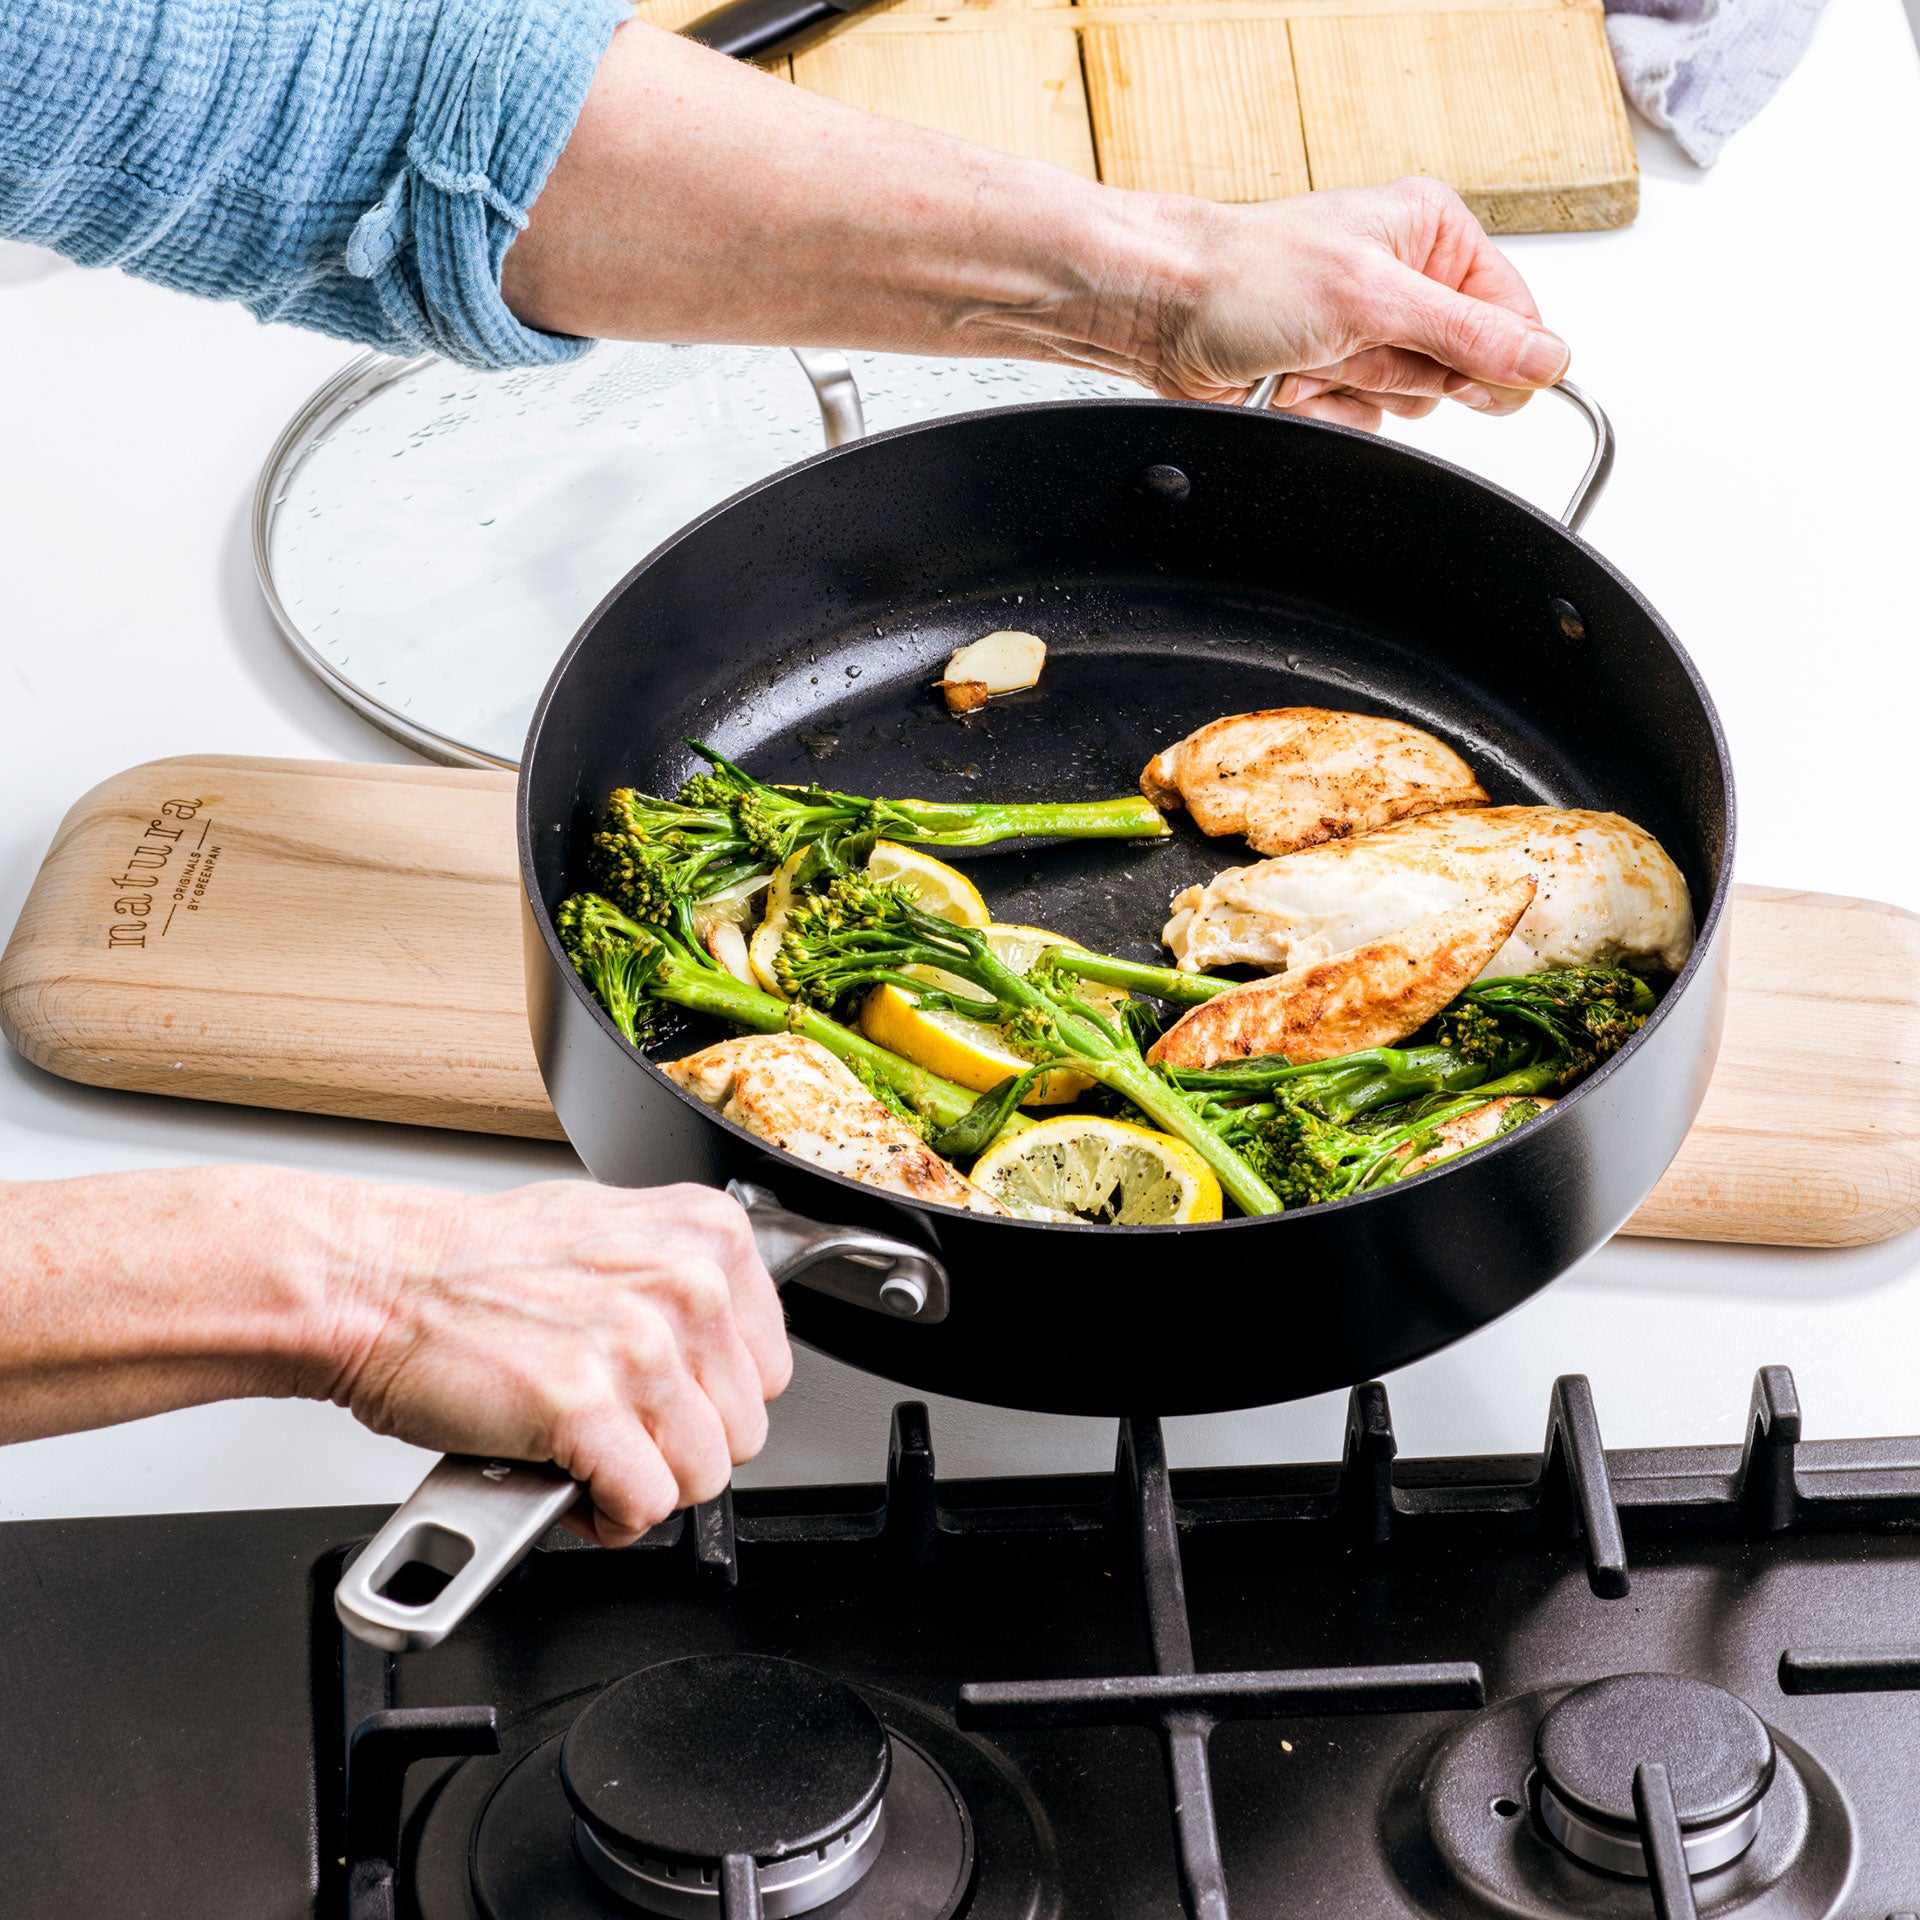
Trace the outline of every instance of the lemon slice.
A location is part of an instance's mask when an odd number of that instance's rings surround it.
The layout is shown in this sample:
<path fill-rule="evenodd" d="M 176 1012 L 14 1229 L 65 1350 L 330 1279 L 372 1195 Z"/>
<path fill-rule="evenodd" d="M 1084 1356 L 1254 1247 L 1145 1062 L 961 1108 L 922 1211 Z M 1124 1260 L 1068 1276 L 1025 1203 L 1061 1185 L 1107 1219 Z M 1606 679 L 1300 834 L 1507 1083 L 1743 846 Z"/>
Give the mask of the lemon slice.
<path fill-rule="evenodd" d="M 978 889 L 958 870 L 913 847 L 883 840 L 876 843 L 865 870 L 874 878 L 899 884 L 924 911 L 964 926 L 985 927 L 992 916 Z M 786 998 L 775 974 L 775 962 L 793 906 L 793 876 L 809 849 L 800 848 L 776 871 L 767 890 L 766 911 L 748 946 L 748 960 L 755 981 L 769 992 Z"/>
<path fill-rule="evenodd" d="M 882 840 L 876 843 L 865 870 L 875 880 L 899 884 L 923 911 L 966 927 L 986 927 L 993 918 L 981 893 L 963 873 L 912 846 Z"/>
<path fill-rule="evenodd" d="M 1041 1121 L 1014 1135 L 1003 1135 L 974 1165 L 970 1178 L 1022 1218 L 1097 1224 L 1158 1225 L 1216 1221 L 1222 1217 L 1222 1190 L 1211 1168 L 1191 1146 L 1171 1136 L 1129 1123 L 1095 1116 L 1069 1115 Z"/>
<path fill-rule="evenodd" d="M 985 1092 L 1033 1064 L 1002 1041 L 997 1027 L 954 1012 L 923 1009 L 910 991 L 885 983 L 873 989 L 862 1004 L 859 1024 L 867 1037 L 935 1073 L 975 1092 Z M 1063 937 L 1039 928 L 992 924 L 980 928 L 995 954 L 1015 971 L 1024 973 L 1048 946 L 1074 944 Z M 1076 1097 L 1093 1083 L 1084 1073 L 1060 1068 L 1037 1079 L 1022 1105 L 1060 1105 Z M 1082 981 L 1080 991 L 1089 1004 L 1102 1011 L 1126 1000 L 1125 991 Z M 931 970 L 924 970 L 931 984 L 960 997 L 983 997 L 969 982 Z"/>

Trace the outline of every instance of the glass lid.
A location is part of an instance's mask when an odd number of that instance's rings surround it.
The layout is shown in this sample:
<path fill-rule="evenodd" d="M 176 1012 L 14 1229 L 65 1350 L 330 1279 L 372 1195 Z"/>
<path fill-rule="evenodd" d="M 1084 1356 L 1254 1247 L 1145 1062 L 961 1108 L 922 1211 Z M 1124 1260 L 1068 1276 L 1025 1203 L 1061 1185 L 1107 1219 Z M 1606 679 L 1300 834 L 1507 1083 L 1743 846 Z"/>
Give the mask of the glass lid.
<path fill-rule="evenodd" d="M 256 567 L 273 616 L 305 662 L 334 691 L 385 730 L 435 759 L 458 765 L 516 766 L 535 703 L 559 655 L 596 603 L 648 552 L 687 522 L 752 482 L 863 431 L 954 413 L 1039 400 L 1142 395 L 1142 388 L 1112 376 L 1016 361 L 939 361 L 908 356 L 608 343 L 565 365 L 479 374 L 430 356 L 411 360 L 362 355 L 320 389 L 281 433 L 255 490 L 253 526 Z"/>

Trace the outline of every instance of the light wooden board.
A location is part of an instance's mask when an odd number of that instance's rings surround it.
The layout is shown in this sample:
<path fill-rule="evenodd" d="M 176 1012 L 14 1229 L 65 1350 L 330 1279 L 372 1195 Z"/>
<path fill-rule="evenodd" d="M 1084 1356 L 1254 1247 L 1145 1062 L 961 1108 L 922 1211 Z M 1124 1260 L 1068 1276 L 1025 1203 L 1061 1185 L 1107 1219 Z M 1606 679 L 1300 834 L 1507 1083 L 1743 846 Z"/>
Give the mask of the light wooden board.
<path fill-rule="evenodd" d="M 526 1031 L 510 774 L 210 757 L 156 762 L 115 777 L 78 802 L 61 826 L 0 963 L 0 1030 L 30 1061 L 96 1086 L 557 1139 Z M 1702 1113 L 1679 1158 L 1627 1231 L 1672 1237 L 1820 1246 L 1865 1244 L 1920 1225 L 1920 918 L 1881 903 L 1749 887 L 1736 892 L 1726 1038 Z"/>
<path fill-rule="evenodd" d="M 1920 1226 L 1920 917 L 1881 902 L 1744 885 L 1735 890 L 1731 984 L 1721 1050 L 1704 1104 L 1681 1153 L 1627 1230 L 1649 1236 L 1802 1245 L 1865 1245 Z"/>
<path fill-rule="evenodd" d="M 564 1137 L 547 1101 L 526 1028 L 511 775 L 492 772 L 211 757 L 161 761 L 115 776 L 76 803 L 63 822 L 0 962 L 0 1030 L 29 1060 L 75 1081 L 220 1101 L 555 1139 Z"/>
<path fill-rule="evenodd" d="M 1608 50 L 1601 0 L 1088 0 L 885 0 L 773 69 L 834 98 L 1125 186 L 1244 203 L 1317 188 L 1376 184 L 1420 173 L 1454 185 L 1493 232 L 1578 230 L 1626 225 L 1637 213 L 1638 177 L 1631 132 Z M 699 0 L 640 0 L 641 17 L 676 27 L 701 10 Z"/>
<path fill-rule="evenodd" d="M 1286 19 L 1230 19 L 1090 26 L 1082 32 L 1086 86 L 1103 179 L 1123 187 L 1231 201 L 1279 197 L 1308 190 L 1311 180 Z"/>
<path fill-rule="evenodd" d="M 1303 125 L 1315 187 L 1363 186 L 1413 173 L 1433 174 L 1456 188 L 1489 230 L 1498 233 L 1620 226 L 1637 212 L 1638 166 L 1624 113 L 1600 110 L 1609 95 L 1618 106 L 1617 81 L 1596 9 L 1555 6 L 1499 12 L 1376 13 L 1295 18 L 1289 27 Z"/>
<path fill-rule="evenodd" d="M 1081 72 L 1079 39 L 1073 25 L 1056 19 L 1047 27 L 998 32 L 895 31 L 876 35 L 843 30 L 794 55 L 790 73 L 799 84 L 866 109 L 909 120 L 1013 154 L 1049 162 L 1090 179 L 1097 175 L 1096 161 Z M 952 0 L 897 0 L 893 14 L 908 20 L 954 13 Z M 992 0 L 995 12 L 1021 12 L 1018 0 Z"/>

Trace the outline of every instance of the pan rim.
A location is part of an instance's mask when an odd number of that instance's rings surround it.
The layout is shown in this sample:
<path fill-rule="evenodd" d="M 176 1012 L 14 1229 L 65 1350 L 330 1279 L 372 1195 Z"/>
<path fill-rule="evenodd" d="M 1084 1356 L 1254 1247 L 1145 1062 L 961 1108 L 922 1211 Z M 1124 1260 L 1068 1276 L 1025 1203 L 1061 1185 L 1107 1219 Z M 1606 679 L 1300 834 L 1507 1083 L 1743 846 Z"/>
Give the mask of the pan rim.
<path fill-rule="evenodd" d="M 1692 987 L 1717 946 L 1732 890 L 1738 822 L 1734 772 L 1723 724 L 1706 683 L 1687 649 L 1633 581 L 1557 516 L 1479 474 L 1435 454 L 1359 429 L 1272 411 L 1253 413 L 1219 403 L 1144 396 L 1034 402 L 938 417 L 876 432 L 808 457 L 742 488 L 653 547 L 598 601 L 558 659 L 534 709 L 521 757 L 516 799 L 516 823 L 523 897 L 552 962 L 597 1026 L 687 1110 L 769 1160 L 839 1186 L 864 1204 L 885 1199 L 935 1229 L 947 1217 L 990 1228 L 1084 1236 L 1092 1223 L 1039 1221 L 983 1213 L 889 1193 L 775 1148 L 698 1100 L 628 1042 L 581 980 L 561 945 L 536 881 L 531 810 L 535 744 L 574 661 L 605 615 L 640 574 L 716 519 L 805 471 L 859 457 L 864 449 L 987 419 L 1111 409 L 1149 409 L 1212 415 L 1235 413 L 1259 431 L 1276 430 L 1328 434 L 1362 443 L 1374 457 L 1435 470 L 1529 516 L 1600 570 L 1654 627 L 1677 661 L 1705 716 L 1724 795 L 1725 835 L 1720 864 L 1688 958 L 1643 1025 L 1619 1051 L 1525 1127 L 1388 1187 L 1261 1216 L 1242 1216 L 1210 1222 L 1102 1226 L 1101 1234 L 1172 1236 L 1269 1227 L 1390 1200 L 1457 1171 L 1467 1159 L 1482 1167 L 1514 1151 L 1523 1137 L 1563 1125 L 1591 1089 L 1602 1087 L 1661 1029 L 1673 1007 Z"/>

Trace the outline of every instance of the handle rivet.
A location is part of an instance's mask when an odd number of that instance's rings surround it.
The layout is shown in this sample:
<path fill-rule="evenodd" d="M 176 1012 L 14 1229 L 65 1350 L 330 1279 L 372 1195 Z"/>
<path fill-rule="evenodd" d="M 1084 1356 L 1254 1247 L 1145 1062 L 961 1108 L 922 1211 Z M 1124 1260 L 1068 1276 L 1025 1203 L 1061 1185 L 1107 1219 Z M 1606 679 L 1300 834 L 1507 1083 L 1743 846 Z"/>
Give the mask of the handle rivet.
<path fill-rule="evenodd" d="M 1169 464 L 1157 463 L 1144 468 L 1136 482 L 1137 490 L 1150 499 L 1168 505 L 1177 505 L 1185 502 L 1191 494 L 1192 484 L 1187 474 L 1179 468 Z"/>
<path fill-rule="evenodd" d="M 879 1301 L 889 1312 L 902 1317 L 915 1317 L 922 1311 L 927 1303 L 928 1291 L 924 1277 L 905 1269 L 896 1269 L 881 1285 L 878 1292 Z"/>
<path fill-rule="evenodd" d="M 1571 642 L 1584 644 L 1588 637 L 1586 624 L 1579 610 L 1570 602 L 1561 598 L 1552 598 L 1549 602 L 1549 610 L 1554 618 L 1561 636 Z"/>

